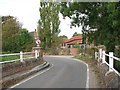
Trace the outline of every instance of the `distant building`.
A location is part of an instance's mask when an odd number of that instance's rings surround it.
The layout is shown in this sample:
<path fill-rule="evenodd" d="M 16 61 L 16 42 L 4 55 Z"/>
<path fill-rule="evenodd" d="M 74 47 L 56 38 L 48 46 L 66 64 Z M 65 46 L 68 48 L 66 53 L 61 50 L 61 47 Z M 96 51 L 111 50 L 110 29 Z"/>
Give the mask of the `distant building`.
<path fill-rule="evenodd" d="M 35 28 L 35 31 L 29 32 L 33 37 L 34 39 L 38 39 L 39 37 L 38 32 Z"/>
<path fill-rule="evenodd" d="M 74 46 L 72 45 L 78 44 L 82 45 L 82 35 L 78 36 L 75 36 L 65 41 L 63 42 L 65 43 L 63 43 L 61 48 L 72 48 Z"/>
<path fill-rule="evenodd" d="M 38 32 L 35 28 L 34 35 L 34 39 L 38 39 L 39 38 L 38 33 Z"/>

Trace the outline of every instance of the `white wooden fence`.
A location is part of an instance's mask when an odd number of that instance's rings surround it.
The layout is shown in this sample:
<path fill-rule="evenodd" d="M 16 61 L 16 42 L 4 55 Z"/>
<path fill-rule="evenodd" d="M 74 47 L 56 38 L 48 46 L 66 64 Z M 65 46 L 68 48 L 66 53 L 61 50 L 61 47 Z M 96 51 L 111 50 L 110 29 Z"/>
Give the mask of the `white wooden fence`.
<path fill-rule="evenodd" d="M 113 62 L 114 59 L 120 61 L 120 58 L 118 58 L 114 56 L 113 57 L 113 52 L 109 52 L 109 54 L 106 54 L 104 50 L 100 49 L 99 52 L 99 58 L 98 56 L 98 52 L 95 52 L 95 59 L 98 60 L 98 58 L 102 59 L 102 63 L 104 63 L 108 65 L 109 67 L 109 71 L 113 71 L 119 75 L 120 77 L 120 73 L 116 70 L 115 70 L 113 66 L 114 64 L 114 60 Z M 108 56 L 109 58 L 109 63 L 106 62 L 105 57 Z"/>
<path fill-rule="evenodd" d="M 13 62 L 18 61 L 23 62 L 24 59 L 37 58 L 39 57 L 39 53 L 36 49 L 35 52 L 24 52 L 23 54 L 22 50 L 20 53 L 8 54 L 0 54 L 0 57 L 5 56 L 6 56 L 19 55 L 20 57 L 20 59 L 11 60 L 7 61 L 1 61 L 0 64 L 11 62 Z M 35 56 L 30 56 L 32 57 L 29 56 L 25 58 L 23 56 L 26 54 L 32 54 L 35 53 Z"/>

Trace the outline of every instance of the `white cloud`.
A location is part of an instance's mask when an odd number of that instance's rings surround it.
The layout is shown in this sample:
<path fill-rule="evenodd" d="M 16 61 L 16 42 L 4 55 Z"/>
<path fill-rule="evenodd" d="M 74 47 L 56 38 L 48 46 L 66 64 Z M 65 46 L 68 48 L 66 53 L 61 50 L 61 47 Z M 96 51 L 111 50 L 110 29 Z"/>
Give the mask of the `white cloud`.
<path fill-rule="evenodd" d="M 69 38 L 71 38 L 74 33 L 76 32 L 81 34 L 82 32 L 81 33 L 82 27 L 77 28 L 79 27 L 74 28 L 76 27 L 72 27 L 72 29 L 70 28 L 70 24 L 72 20 L 70 20 L 67 16 L 66 19 L 63 19 L 63 18 L 62 14 L 59 15 L 60 17 L 61 22 L 59 28 L 60 26 L 61 31 L 59 35 L 65 35 Z"/>
<path fill-rule="evenodd" d="M 37 23 L 39 19 L 39 14 L 40 16 L 39 11 L 40 1 L 38 0 L 4 0 L 6 1 L 2 0 L 4 1 L 0 1 L 0 9 L 1 7 L 0 12 L 1 12 L 0 16 L 9 15 L 17 17 L 18 21 L 21 21 L 19 22 L 23 23 L 23 28 L 26 28 L 30 31 L 34 31 L 37 27 Z"/>
<path fill-rule="evenodd" d="M 40 17 L 39 8 L 40 4 L 40 0 L 0 0 L 0 16 L 4 16 L 9 15 L 16 17 L 20 23 L 21 22 L 23 24 L 23 28 L 26 28 L 30 31 L 28 32 L 34 31 L 37 27 L 37 23 Z M 59 35 L 65 35 L 69 37 L 67 38 L 71 38 L 74 32 L 82 33 L 81 32 L 81 28 L 74 28 L 70 29 L 70 21 L 72 21 L 68 18 L 67 18 L 64 20 L 62 16 L 62 14 L 60 14 L 60 18 L 61 22 L 60 26 L 61 32 Z"/>

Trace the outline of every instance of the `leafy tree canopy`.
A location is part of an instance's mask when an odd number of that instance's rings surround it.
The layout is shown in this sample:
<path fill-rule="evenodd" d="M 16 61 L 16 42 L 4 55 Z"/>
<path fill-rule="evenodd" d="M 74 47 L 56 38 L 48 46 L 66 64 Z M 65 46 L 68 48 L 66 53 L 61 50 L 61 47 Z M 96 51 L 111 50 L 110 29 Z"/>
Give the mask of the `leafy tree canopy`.
<path fill-rule="evenodd" d="M 77 32 L 75 32 L 72 37 L 76 36 L 80 36 L 82 34 L 78 34 Z"/>
<path fill-rule="evenodd" d="M 40 10 L 39 8 L 40 14 L 40 20 L 38 22 L 39 26 L 38 24 L 39 36 L 41 40 L 42 41 L 41 46 L 42 47 L 45 49 L 46 48 L 56 47 L 57 42 L 58 42 L 57 38 L 60 31 L 59 26 L 60 23 L 59 18 L 60 4 L 57 2 L 52 3 L 54 2 L 40 2 Z"/>
<path fill-rule="evenodd" d="M 31 51 L 32 45 L 33 47 L 33 38 L 28 32 L 26 29 L 22 29 L 22 25 L 18 22 L 16 18 L 12 16 L 2 16 L 2 50 L 8 52 L 8 51 L 10 52 L 14 52 L 27 51 Z"/>
<path fill-rule="evenodd" d="M 64 2 L 66 3 L 61 3 L 62 9 L 61 7 L 61 12 L 65 18 L 67 16 L 73 20 L 71 23 L 71 26 L 82 26 L 82 30 L 85 35 L 87 35 L 89 42 L 93 42 L 93 40 L 96 45 L 102 44 L 106 46 L 107 52 L 112 51 L 114 51 L 115 45 L 120 45 L 120 2 L 68 2 L 70 3 Z"/>
<path fill-rule="evenodd" d="M 17 19 L 12 16 L 2 16 L 2 45 L 3 51 L 8 51 L 12 52 L 15 44 L 14 41 L 14 40 L 19 34 L 19 29 L 20 31 L 21 27 L 20 23 L 16 20 Z"/>

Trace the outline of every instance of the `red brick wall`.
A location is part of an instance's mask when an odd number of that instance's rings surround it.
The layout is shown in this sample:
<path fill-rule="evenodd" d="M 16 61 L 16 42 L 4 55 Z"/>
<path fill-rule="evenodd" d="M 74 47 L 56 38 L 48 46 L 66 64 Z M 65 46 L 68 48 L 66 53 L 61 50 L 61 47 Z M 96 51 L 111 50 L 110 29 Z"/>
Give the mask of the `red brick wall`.
<path fill-rule="evenodd" d="M 21 72 L 25 70 L 29 70 L 34 67 L 43 63 L 43 59 L 41 58 L 39 59 L 35 60 L 37 59 L 32 59 L 24 61 L 23 63 L 21 62 L 16 62 L 2 65 L 2 77 L 5 77 L 16 73 Z"/>
<path fill-rule="evenodd" d="M 70 48 L 70 52 L 73 56 L 74 55 L 78 54 L 78 48 Z"/>

